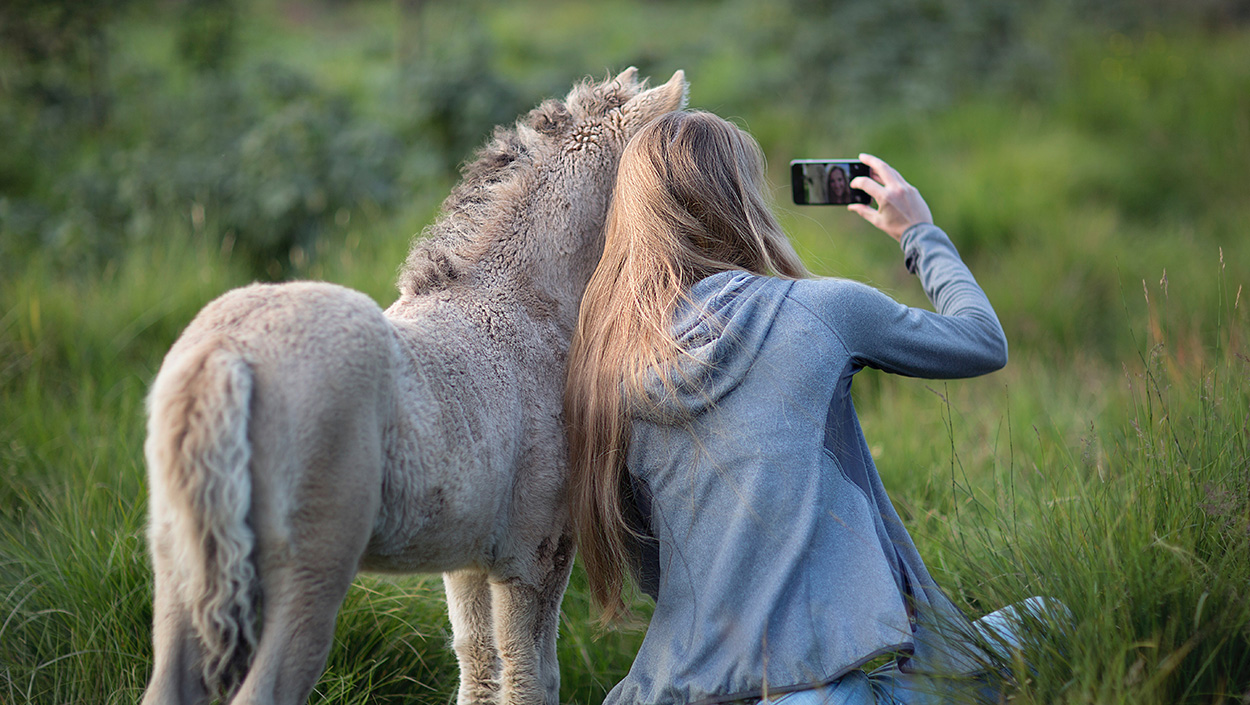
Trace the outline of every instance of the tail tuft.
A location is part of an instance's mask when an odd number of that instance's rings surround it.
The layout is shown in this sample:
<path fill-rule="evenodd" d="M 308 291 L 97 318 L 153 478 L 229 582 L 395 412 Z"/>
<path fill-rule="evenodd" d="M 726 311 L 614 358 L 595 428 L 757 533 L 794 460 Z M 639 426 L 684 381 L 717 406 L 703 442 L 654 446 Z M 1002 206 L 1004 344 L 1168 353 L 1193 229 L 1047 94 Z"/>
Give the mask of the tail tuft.
<path fill-rule="evenodd" d="M 153 545 L 159 530 L 182 570 L 182 593 L 192 614 L 192 624 L 204 647 L 203 679 L 210 692 L 234 693 L 246 674 L 256 643 L 256 606 L 258 590 L 252 554 L 256 538 L 246 519 L 251 505 L 249 414 L 253 385 L 252 370 L 242 355 L 216 343 L 198 346 L 173 359 L 167 359 L 155 383 L 148 403 L 149 421 L 146 449 L 151 487 Z"/>

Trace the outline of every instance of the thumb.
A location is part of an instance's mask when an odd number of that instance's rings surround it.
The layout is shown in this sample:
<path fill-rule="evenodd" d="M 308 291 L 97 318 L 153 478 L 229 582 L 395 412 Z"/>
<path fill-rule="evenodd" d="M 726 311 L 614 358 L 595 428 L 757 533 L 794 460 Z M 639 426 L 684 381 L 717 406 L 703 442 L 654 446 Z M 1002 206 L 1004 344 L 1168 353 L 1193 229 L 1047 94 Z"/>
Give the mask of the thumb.
<path fill-rule="evenodd" d="M 849 210 L 859 215 L 876 227 L 876 217 L 878 213 L 876 210 L 865 204 L 856 203 L 848 205 L 848 210 Z"/>

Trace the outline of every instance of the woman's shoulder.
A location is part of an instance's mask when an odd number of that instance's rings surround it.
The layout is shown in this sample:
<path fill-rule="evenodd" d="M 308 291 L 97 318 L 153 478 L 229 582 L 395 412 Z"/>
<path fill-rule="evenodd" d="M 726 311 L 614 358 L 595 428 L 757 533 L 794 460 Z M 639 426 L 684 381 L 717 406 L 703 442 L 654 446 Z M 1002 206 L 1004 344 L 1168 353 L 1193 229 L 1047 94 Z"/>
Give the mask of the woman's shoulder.
<path fill-rule="evenodd" d="M 817 302 L 823 307 L 828 305 L 853 306 L 870 300 L 874 301 L 884 299 L 891 300 L 889 296 L 871 285 L 855 280 L 832 277 L 797 280 L 787 294 L 790 298 L 803 302 Z"/>
<path fill-rule="evenodd" d="M 858 281 L 839 278 L 816 278 L 796 281 L 787 293 L 787 299 L 795 303 L 799 309 L 817 317 L 833 328 L 840 329 L 848 325 L 857 327 L 868 322 L 886 320 L 896 314 L 900 305 L 891 297 L 871 285 Z"/>
<path fill-rule="evenodd" d="M 813 315 L 834 326 L 867 316 L 871 318 L 892 312 L 899 304 L 886 294 L 868 284 L 850 279 L 828 278 L 792 279 L 761 275 L 739 270 L 728 270 L 711 275 L 697 282 L 689 291 L 689 300 L 677 317 L 679 334 L 695 322 L 691 318 L 705 319 L 709 314 L 719 318 L 764 308 L 776 315 Z"/>
<path fill-rule="evenodd" d="M 865 311 L 896 304 L 890 297 L 870 285 L 855 280 L 827 277 L 823 278 L 795 279 L 761 275 L 741 270 L 728 270 L 713 274 L 697 282 L 688 292 L 690 303 L 703 312 L 739 307 L 749 300 L 758 303 L 765 300 L 788 300 L 798 304 L 800 308 L 822 313 Z"/>

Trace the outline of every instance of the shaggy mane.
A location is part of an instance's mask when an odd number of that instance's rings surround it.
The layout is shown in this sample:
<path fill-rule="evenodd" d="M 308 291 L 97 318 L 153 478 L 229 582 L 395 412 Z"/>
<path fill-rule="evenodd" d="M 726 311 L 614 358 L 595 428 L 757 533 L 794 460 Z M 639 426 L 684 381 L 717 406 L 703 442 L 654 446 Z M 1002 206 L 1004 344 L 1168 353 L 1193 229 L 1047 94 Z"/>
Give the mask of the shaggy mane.
<path fill-rule="evenodd" d="M 444 288 L 460 278 L 473 259 L 470 254 L 476 242 L 483 239 L 492 229 L 485 227 L 490 221 L 499 219 L 513 204 L 511 198 L 500 198 L 498 192 L 510 195 L 516 190 L 511 188 L 532 165 L 532 155 L 515 127 L 508 128 L 496 127 L 491 140 L 477 152 L 476 160 L 461 167 L 462 178 L 442 204 L 437 219 L 425 229 L 412 246 L 400 274 L 399 287 L 402 294 L 419 294 Z"/>
<path fill-rule="evenodd" d="M 524 181 L 534 170 L 533 143 L 552 139 L 573 122 L 570 105 L 581 115 L 603 115 L 645 89 L 645 80 L 630 88 L 611 80 L 600 82 L 587 78 L 575 85 L 565 101 L 548 99 L 508 127 L 497 126 L 488 142 L 476 152 L 475 159 L 461 166 L 461 179 L 441 205 L 438 217 L 415 240 L 400 273 L 398 285 L 402 295 L 417 295 L 445 288 L 462 277 L 469 266 L 486 251 L 485 245 L 501 230 L 496 226 L 510 218 L 527 193 Z"/>

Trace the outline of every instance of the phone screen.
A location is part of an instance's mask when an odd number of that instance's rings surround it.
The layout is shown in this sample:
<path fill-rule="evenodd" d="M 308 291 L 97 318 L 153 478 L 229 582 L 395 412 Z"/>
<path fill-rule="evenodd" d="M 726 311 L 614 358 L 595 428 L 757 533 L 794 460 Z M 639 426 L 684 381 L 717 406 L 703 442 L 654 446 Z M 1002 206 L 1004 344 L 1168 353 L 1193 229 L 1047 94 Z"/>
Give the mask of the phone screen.
<path fill-rule="evenodd" d="M 870 176 L 872 169 L 859 160 L 829 160 L 801 159 L 791 161 L 791 176 L 794 202 L 799 205 L 848 205 L 854 203 L 871 203 L 871 197 L 863 190 L 850 188 L 850 181 L 858 176 Z"/>

